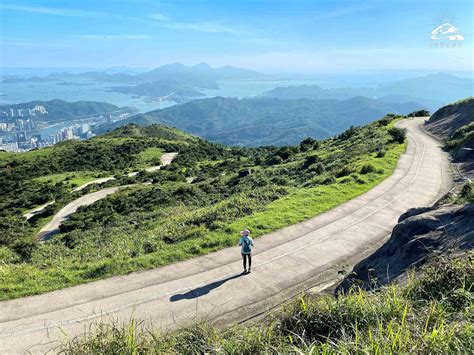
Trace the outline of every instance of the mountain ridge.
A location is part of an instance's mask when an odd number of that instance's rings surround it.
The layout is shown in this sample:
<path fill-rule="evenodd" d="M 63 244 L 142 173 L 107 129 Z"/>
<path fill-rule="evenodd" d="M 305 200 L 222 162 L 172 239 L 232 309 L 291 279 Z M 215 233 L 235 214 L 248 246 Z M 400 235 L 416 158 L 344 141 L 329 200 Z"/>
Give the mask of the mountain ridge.
<path fill-rule="evenodd" d="M 263 145 L 284 145 L 296 143 L 308 136 L 319 139 L 326 138 L 337 134 L 350 127 L 366 124 L 388 113 L 406 114 L 422 107 L 418 103 L 390 104 L 363 97 L 355 97 L 341 101 L 334 99 L 321 100 L 317 101 L 308 99 L 284 100 L 273 98 L 233 98 L 215 97 L 193 101 L 163 109 L 133 116 L 128 119 L 99 127 L 99 133 L 112 129 L 124 124 L 133 123 L 148 125 L 155 123 L 160 123 L 172 126 L 213 141 L 230 145 L 258 146 Z"/>

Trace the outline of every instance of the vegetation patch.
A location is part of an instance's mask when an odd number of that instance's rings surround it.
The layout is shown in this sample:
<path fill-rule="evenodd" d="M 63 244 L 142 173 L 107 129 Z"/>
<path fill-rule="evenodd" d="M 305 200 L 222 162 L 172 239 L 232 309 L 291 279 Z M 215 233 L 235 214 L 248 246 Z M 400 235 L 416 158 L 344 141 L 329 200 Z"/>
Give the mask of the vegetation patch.
<path fill-rule="evenodd" d="M 206 323 L 201 323 L 169 333 L 160 333 L 133 319 L 127 324 L 96 324 L 88 333 L 69 341 L 62 347 L 61 352 L 67 354 L 102 353 L 150 354 L 161 353 L 295 353 L 322 354 L 397 354 L 401 353 L 436 354 L 468 354 L 474 352 L 473 319 L 474 264 L 472 256 L 455 259 L 441 259 L 428 266 L 415 277 L 411 276 L 406 284 L 386 286 L 377 292 L 366 292 L 356 288 L 349 293 L 336 298 L 331 296 L 304 296 L 296 299 L 284 308 L 268 316 L 262 325 L 234 326 L 225 330 L 216 328 Z"/>
<path fill-rule="evenodd" d="M 44 158 L 31 158 L 27 152 L 2 161 L 1 187 L 5 192 L 4 209 L 0 214 L 0 247 L 8 257 L 0 266 L 0 300 L 39 293 L 115 275 L 172 263 L 233 245 L 241 229 L 250 228 L 256 237 L 315 216 L 368 191 L 392 173 L 406 146 L 405 140 L 394 140 L 392 133 L 394 116 L 387 116 L 382 124 L 378 122 L 362 127 L 352 127 L 338 136 L 321 141 L 306 139 L 296 146 L 251 148 L 223 147 L 163 126 L 142 127 L 131 125 L 85 142 L 69 142 L 50 148 Z M 62 206 L 81 195 L 98 188 L 93 185 L 72 194 L 64 183 L 41 178 L 55 174 L 76 174 L 80 171 L 114 174 L 118 179 L 108 182 L 103 186 L 134 185 L 80 209 L 61 225 L 61 232 L 50 241 L 30 247 L 32 239 L 39 227 Z M 131 179 L 124 172 L 142 167 L 145 160 L 156 159 L 166 152 L 180 152 L 169 167 L 153 172 L 142 172 Z M 26 222 L 20 212 L 52 200 L 57 201 L 38 216 Z"/>

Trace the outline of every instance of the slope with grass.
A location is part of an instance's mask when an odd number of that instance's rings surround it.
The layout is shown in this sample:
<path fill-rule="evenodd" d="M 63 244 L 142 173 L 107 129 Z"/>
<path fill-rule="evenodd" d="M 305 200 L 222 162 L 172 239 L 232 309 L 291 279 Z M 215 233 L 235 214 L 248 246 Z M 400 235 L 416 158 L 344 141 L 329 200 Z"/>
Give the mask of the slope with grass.
<path fill-rule="evenodd" d="M 236 325 L 224 330 L 203 322 L 186 327 L 170 333 L 164 333 L 133 318 L 127 322 L 117 322 L 113 324 L 96 323 L 83 334 L 68 340 L 60 348 L 63 354 L 106 353 L 138 353 L 142 354 L 163 353 L 268 353 L 349 354 L 356 353 L 381 354 L 390 353 L 469 354 L 474 352 L 474 344 L 472 316 L 474 281 L 474 263 L 472 256 L 467 258 L 437 260 L 426 267 L 416 278 L 410 273 L 408 283 L 386 287 L 375 293 L 364 292 L 356 289 L 346 295 L 338 297 L 306 295 L 295 300 L 269 315 L 259 324 Z"/>
<path fill-rule="evenodd" d="M 429 204 L 443 189 L 442 172 L 444 158 L 436 142 L 419 130 L 422 119 L 402 120 L 400 124 L 408 129 L 409 145 L 392 175 L 370 191 L 340 206 L 307 221 L 275 231 L 256 240 L 254 272 L 244 277 L 239 274 L 241 267 L 240 255 L 236 247 L 156 269 L 107 279 L 42 295 L 2 303 L 2 329 L 12 329 L 0 333 L 4 349 L 28 349 L 34 351 L 50 349 L 61 336 L 56 327 L 71 335 L 82 333 L 83 327 L 98 319 L 110 321 L 106 314 L 124 322 L 134 313 L 137 318 L 160 328 L 172 329 L 202 317 L 218 322 L 231 323 L 254 315 L 310 286 L 324 287 L 338 280 L 338 271 L 349 267 L 376 248 L 383 240 L 405 208 Z M 363 153 L 367 143 L 390 129 L 388 119 L 361 129 L 352 129 L 335 139 L 318 143 L 307 139 L 292 156 L 286 148 L 258 157 L 267 163 L 255 167 L 255 161 L 231 175 L 225 167 L 236 166 L 238 159 L 219 158 L 214 161 L 196 160 L 191 173 L 197 178 L 190 186 L 181 181 L 167 182 L 164 176 L 176 169 L 183 172 L 182 162 L 190 157 L 180 154 L 167 170 L 160 171 L 158 191 L 152 186 L 125 191 L 90 206 L 65 225 L 64 235 L 42 245 L 29 262 L 4 267 L 4 275 L 17 292 L 41 291 L 30 286 L 56 287 L 110 275 L 168 263 L 229 246 L 236 242 L 234 232 L 249 225 L 257 238 L 260 233 L 305 218 L 294 214 L 293 209 L 301 205 L 296 198 L 305 195 L 306 201 L 322 201 L 325 189 L 333 189 L 326 199 L 338 197 L 340 202 L 362 192 L 351 192 L 354 186 L 359 186 L 384 176 L 376 167 L 365 164 L 368 156 L 379 162 L 390 156 L 391 146 L 401 148 L 404 144 L 388 143 L 385 154 L 378 149 Z M 228 194 L 239 188 L 240 194 L 222 200 L 222 196 L 208 193 L 221 190 Z M 308 203 L 306 214 L 315 213 L 315 206 L 323 209 L 332 207 Z M 338 162 L 345 157 L 351 159 L 340 166 L 331 166 L 329 162 Z M 43 259 L 41 268 L 33 266 L 48 252 L 50 259 Z M 390 130 L 394 136 L 385 136 L 386 143 L 399 135 L 396 130 Z M 266 186 L 264 176 L 272 179 L 273 190 Z M 183 200 L 183 204 L 174 204 L 173 194 Z M 250 157 L 240 154 L 243 164 L 248 164 Z M 16 280 L 13 271 L 23 277 L 22 283 Z M 297 194 L 303 187 L 308 189 L 306 194 Z M 349 173 L 348 164 L 358 173 Z M 204 198 L 206 202 L 206 208 L 199 207 Z M 397 157 L 391 156 L 395 165 Z"/>
<path fill-rule="evenodd" d="M 130 177 L 126 173 L 120 178 L 108 181 L 100 186 L 108 188 L 102 195 L 92 185 L 80 191 L 65 193 L 63 184 L 55 203 L 27 222 L 13 218 L 19 209 L 11 209 L 3 226 L 5 233 L 2 250 L 6 263 L 0 278 L 0 284 L 4 291 L 0 298 L 9 298 L 42 292 L 186 259 L 233 245 L 236 233 L 245 225 L 258 231 L 257 236 L 304 220 L 326 211 L 369 190 L 391 174 L 406 145 L 404 141 L 394 141 L 397 129 L 393 128 L 393 117 L 389 116 L 364 128 L 352 128 L 337 137 L 320 142 L 308 138 L 298 146 L 250 149 L 228 148 L 176 133 L 174 142 L 161 147 L 169 151 L 171 145 L 180 153 L 169 167 L 160 171 L 146 172 Z M 115 146 L 128 154 L 118 161 L 125 167 L 142 164 L 161 151 L 158 143 L 149 132 L 165 129 L 154 126 L 143 128 L 134 126 L 124 128 L 90 142 L 92 153 L 106 142 L 108 147 Z M 31 243 L 30 238 L 51 225 L 57 226 L 59 220 L 61 233 L 46 244 Z M 77 208 L 75 200 L 83 201 L 89 193 L 103 197 L 110 191 L 114 194 L 87 207 Z M 51 218 L 58 210 L 71 211 L 66 206 L 74 206 L 75 213 L 68 214 L 68 220 Z M 11 169 L 13 177 L 25 167 L 20 165 Z M 76 151 L 83 151 L 85 143 L 81 142 L 74 145 Z M 131 143 L 140 144 L 140 148 L 127 149 Z M 59 146 L 53 153 L 58 154 L 63 147 Z M 193 178 L 192 185 L 187 182 L 186 177 Z M 88 162 L 88 158 L 81 155 L 81 161 Z M 132 185 L 125 189 L 116 188 L 124 185 Z M 150 185 L 137 185 L 148 180 Z"/>

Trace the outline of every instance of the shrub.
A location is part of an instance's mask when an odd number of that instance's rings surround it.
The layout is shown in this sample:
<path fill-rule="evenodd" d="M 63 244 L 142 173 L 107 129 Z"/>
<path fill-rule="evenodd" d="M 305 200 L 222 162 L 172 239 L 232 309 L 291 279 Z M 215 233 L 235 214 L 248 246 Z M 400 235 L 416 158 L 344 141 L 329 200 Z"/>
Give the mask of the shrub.
<path fill-rule="evenodd" d="M 397 142 L 400 144 L 401 144 L 405 141 L 406 137 L 406 129 L 404 129 L 396 127 L 393 127 L 388 130 L 388 132 L 393 140 L 391 141 Z"/>
<path fill-rule="evenodd" d="M 267 165 L 273 166 L 271 165 L 277 165 L 283 163 L 283 159 L 278 155 L 275 155 L 267 161 Z"/>
<path fill-rule="evenodd" d="M 319 161 L 319 157 L 315 155 L 309 155 L 311 156 L 307 156 L 304 162 L 303 167 L 305 169 Z"/>
<path fill-rule="evenodd" d="M 392 121 L 393 117 L 391 116 L 385 116 L 385 117 L 381 119 L 378 121 L 377 122 L 379 126 L 386 126 Z"/>
<path fill-rule="evenodd" d="M 382 158 L 386 155 L 386 151 L 384 150 L 379 150 L 376 155 L 377 158 Z"/>
<path fill-rule="evenodd" d="M 30 261 L 32 256 L 34 252 L 38 247 L 38 243 L 36 241 L 30 240 L 22 240 L 17 242 L 13 245 L 12 250 L 20 257 L 22 261 L 26 262 Z"/>
<path fill-rule="evenodd" d="M 324 173 L 325 169 L 324 165 L 321 163 L 317 163 L 308 168 L 309 173 L 310 172 L 314 172 L 319 175 L 323 173 Z"/>
<path fill-rule="evenodd" d="M 376 171 L 375 167 L 371 164 L 365 164 L 361 167 L 360 172 L 362 174 L 366 174 L 371 173 Z"/>
<path fill-rule="evenodd" d="M 281 157 L 283 161 L 284 160 L 287 160 L 293 155 L 298 152 L 298 147 L 292 147 L 286 146 L 278 149 L 275 155 Z"/>
<path fill-rule="evenodd" d="M 430 116 L 430 112 L 428 110 L 424 109 L 422 110 L 420 110 L 412 112 L 407 115 L 409 117 L 423 117 Z"/>
<path fill-rule="evenodd" d="M 301 141 L 299 147 L 300 147 L 300 151 L 303 152 L 314 149 L 318 149 L 320 145 L 320 143 L 314 139 L 309 137 Z"/>
<path fill-rule="evenodd" d="M 336 173 L 336 176 L 337 178 L 347 176 L 353 173 L 354 172 L 353 168 L 349 166 L 346 166 L 344 167 Z"/>
<path fill-rule="evenodd" d="M 351 126 L 351 127 L 342 133 L 338 136 L 338 139 L 344 140 L 348 140 L 350 138 L 357 132 L 357 128 L 353 126 Z"/>

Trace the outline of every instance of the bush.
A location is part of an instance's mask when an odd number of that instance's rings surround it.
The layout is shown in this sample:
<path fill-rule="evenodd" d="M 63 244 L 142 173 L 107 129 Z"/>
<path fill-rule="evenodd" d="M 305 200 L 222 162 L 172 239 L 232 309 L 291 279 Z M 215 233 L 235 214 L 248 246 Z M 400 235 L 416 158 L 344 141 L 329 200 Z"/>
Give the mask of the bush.
<path fill-rule="evenodd" d="M 38 247 L 38 243 L 36 241 L 30 240 L 22 240 L 17 242 L 13 245 L 12 250 L 20 257 L 22 261 L 26 262 L 30 261 L 32 256 L 34 252 Z"/>
<path fill-rule="evenodd" d="M 303 168 L 305 169 L 319 161 L 319 157 L 315 155 L 309 155 L 311 156 L 307 156 L 303 164 Z"/>
<path fill-rule="evenodd" d="M 377 158 L 382 158 L 386 155 L 386 151 L 384 150 L 379 150 L 376 155 Z"/>
<path fill-rule="evenodd" d="M 303 152 L 310 150 L 318 149 L 320 145 L 320 143 L 314 139 L 309 137 L 300 142 L 299 148 L 300 146 L 300 151 Z"/>
<path fill-rule="evenodd" d="M 425 117 L 430 116 L 430 112 L 428 110 L 422 109 L 424 110 L 420 110 L 412 112 L 407 115 L 409 117 Z"/>
<path fill-rule="evenodd" d="M 336 177 L 338 178 L 350 175 L 351 174 L 354 172 L 353 168 L 349 166 L 346 166 L 344 167 L 336 173 Z"/>
<path fill-rule="evenodd" d="M 378 121 L 377 122 L 379 126 L 386 126 L 392 121 L 393 117 L 389 116 L 385 116 L 385 117 L 381 119 Z"/>
<path fill-rule="evenodd" d="M 324 165 L 322 163 L 318 163 L 309 167 L 308 170 L 310 172 L 314 172 L 319 175 L 323 173 L 324 173 L 325 169 Z"/>
<path fill-rule="evenodd" d="M 277 165 L 283 163 L 283 159 L 278 155 L 276 155 L 274 156 L 268 160 L 266 164 L 271 166 L 273 165 Z"/>
<path fill-rule="evenodd" d="M 364 164 L 360 170 L 361 175 L 362 174 L 366 174 L 371 173 L 376 171 L 375 167 L 371 164 Z"/>
<path fill-rule="evenodd" d="M 404 142 L 406 138 L 406 129 L 404 129 L 396 127 L 393 127 L 389 129 L 388 132 L 390 134 L 392 141 L 397 142 L 400 144 L 404 143 Z"/>

